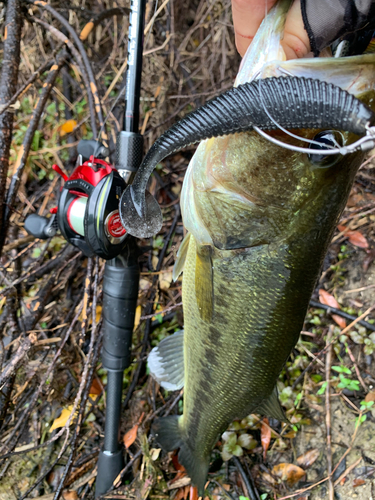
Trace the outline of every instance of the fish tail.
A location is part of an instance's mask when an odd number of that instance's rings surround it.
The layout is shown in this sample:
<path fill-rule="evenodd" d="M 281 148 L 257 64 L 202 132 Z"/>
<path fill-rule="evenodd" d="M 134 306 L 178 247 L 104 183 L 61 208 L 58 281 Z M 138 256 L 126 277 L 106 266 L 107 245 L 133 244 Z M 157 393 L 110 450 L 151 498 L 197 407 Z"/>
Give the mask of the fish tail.
<path fill-rule="evenodd" d="M 184 466 L 194 486 L 198 487 L 198 496 L 204 496 L 204 488 L 207 478 L 209 466 L 209 456 L 205 458 L 195 456 L 193 451 L 184 438 L 182 429 L 179 422 L 181 417 L 177 416 L 171 416 L 158 419 L 153 424 L 152 429 L 157 442 L 164 450 L 169 452 L 179 448 L 178 459 L 179 463 Z"/>

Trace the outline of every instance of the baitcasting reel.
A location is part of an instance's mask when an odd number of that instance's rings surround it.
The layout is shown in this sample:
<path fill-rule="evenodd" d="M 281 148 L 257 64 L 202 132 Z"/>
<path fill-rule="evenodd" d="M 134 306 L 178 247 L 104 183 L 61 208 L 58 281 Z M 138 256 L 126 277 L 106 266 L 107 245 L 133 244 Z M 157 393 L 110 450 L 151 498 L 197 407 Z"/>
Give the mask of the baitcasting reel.
<path fill-rule="evenodd" d="M 97 157 L 90 155 L 89 159 L 82 164 L 82 155 L 78 155 L 78 164 L 69 178 L 64 174 L 58 165 L 51 166 L 64 179 L 65 183 L 61 190 L 58 206 L 50 210 L 53 216 L 49 219 L 33 213 L 25 219 L 25 230 L 30 234 L 38 238 L 45 239 L 55 235 L 58 228 L 67 241 L 78 248 L 88 257 L 97 255 L 105 259 L 112 259 L 120 254 L 125 245 L 126 231 L 121 222 L 118 209 L 120 197 L 126 186 L 125 182 L 114 167 L 100 158 L 103 146 L 96 150 Z M 84 144 L 92 141 L 80 141 Z"/>

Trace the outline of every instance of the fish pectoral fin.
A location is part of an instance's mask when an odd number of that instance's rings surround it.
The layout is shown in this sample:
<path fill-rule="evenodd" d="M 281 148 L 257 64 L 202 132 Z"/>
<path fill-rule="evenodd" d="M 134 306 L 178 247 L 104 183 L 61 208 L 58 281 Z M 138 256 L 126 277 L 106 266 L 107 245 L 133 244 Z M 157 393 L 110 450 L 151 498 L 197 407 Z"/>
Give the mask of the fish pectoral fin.
<path fill-rule="evenodd" d="M 277 386 L 276 385 L 270 397 L 262 402 L 262 404 L 257 407 L 256 412 L 261 414 L 267 416 L 274 418 L 282 422 L 289 423 L 289 422 L 281 405 L 278 396 Z"/>
<path fill-rule="evenodd" d="M 181 330 L 162 340 L 157 347 L 153 348 L 148 357 L 148 366 L 152 377 L 164 388 L 168 390 L 180 390 L 184 385 L 184 331 Z"/>
<path fill-rule="evenodd" d="M 210 323 L 212 319 L 213 313 L 214 296 L 213 287 L 213 277 L 212 254 L 212 247 L 209 245 L 197 245 L 195 275 L 195 290 L 197 303 L 200 315 L 203 321 Z"/>
<path fill-rule="evenodd" d="M 184 238 L 181 244 L 177 253 L 177 258 L 174 265 L 173 270 L 173 281 L 176 281 L 181 273 L 182 273 L 185 263 L 187 255 L 189 244 L 191 234 L 189 232 Z"/>

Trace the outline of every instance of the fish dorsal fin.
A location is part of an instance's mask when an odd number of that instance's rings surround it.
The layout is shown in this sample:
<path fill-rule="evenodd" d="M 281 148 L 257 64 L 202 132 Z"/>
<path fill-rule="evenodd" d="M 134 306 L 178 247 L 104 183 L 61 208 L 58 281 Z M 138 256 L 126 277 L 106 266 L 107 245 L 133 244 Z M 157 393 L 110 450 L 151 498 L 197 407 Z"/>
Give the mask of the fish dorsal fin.
<path fill-rule="evenodd" d="M 278 395 L 277 387 L 275 387 L 269 398 L 263 401 L 261 405 L 257 407 L 256 412 L 261 414 L 267 416 L 274 418 L 282 422 L 289 423 L 289 422 L 281 405 L 279 400 Z"/>
<path fill-rule="evenodd" d="M 191 234 L 189 232 L 184 238 L 181 244 L 177 253 L 177 258 L 174 265 L 173 272 L 173 280 L 176 281 L 182 272 L 185 264 Z"/>
<path fill-rule="evenodd" d="M 209 245 L 199 245 L 197 242 L 195 275 L 195 286 L 196 298 L 199 311 L 202 320 L 208 323 L 212 321 L 213 311 L 214 296 L 213 289 L 213 277 L 212 254 L 212 247 Z"/>
<path fill-rule="evenodd" d="M 184 331 L 180 330 L 174 334 L 162 340 L 157 347 L 153 348 L 148 357 L 148 366 L 152 377 L 164 388 L 168 390 L 180 390 L 184 385 L 184 350 L 183 346 L 184 340 Z"/>

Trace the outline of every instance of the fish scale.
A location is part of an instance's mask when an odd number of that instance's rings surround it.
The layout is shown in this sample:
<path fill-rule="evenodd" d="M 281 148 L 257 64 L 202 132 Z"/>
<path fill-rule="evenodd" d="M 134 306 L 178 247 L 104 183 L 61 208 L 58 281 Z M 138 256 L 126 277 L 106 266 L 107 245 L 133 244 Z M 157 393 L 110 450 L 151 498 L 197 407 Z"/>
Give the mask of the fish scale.
<path fill-rule="evenodd" d="M 181 246 L 176 263 L 176 275 L 183 271 L 182 293 L 184 312 L 183 354 L 179 357 L 184 360 L 184 392 L 183 415 L 158 419 L 153 426 L 156 439 L 167 452 L 179 448 L 179 459 L 202 496 L 207 476 L 211 453 L 220 435 L 234 419 L 256 412 L 284 420 L 285 416 L 277 399 L 276 381 L 300 333 L 308 305 L 329 243 L 347 199 L 356 173 L 363 158 L 363 152 L 334 158 L 327 163 L 317 163 L 308 155 L 284 149 L 269 142 L 253 131 L 207 140 L 200 144 L 186 172 L 181 198 L 183 221 L 189 233 Z M 266 67 L 266 76 L 278 76 L 281 67 L 296 76 L 311 75 L 311 66 L 319 79 L 338 84 L 374 108 L 375 56 L 350 57 L 344 62 L 332 59 L 273 62 L 280 52 L 282 21 L 288 1 L 280 1 L 266 18 L 245 58 L 237 82 L 245 83 L 259 73 L 260 65 L 272 61 Z M 165 371 L 164 378 L 175 360 L 161 355 L 154 347 L 152 360 L 157 360 L 157 366 L 149 365 L 151 374 Z M 270 133 L 289 144 L 306 145 L 300 141 L 278 131 Z M 316 139 L 319 129 L 298 131 L 301 138 Z M 350 144 L 358 138 L 351 133 L 341 133 L 343 144 Z M 161 341 L 173 346 L 180 334 Z M 262 55 L 251 53 L 263 47 Z M 272 23 L 278 26 L 272 31 Z"/>

